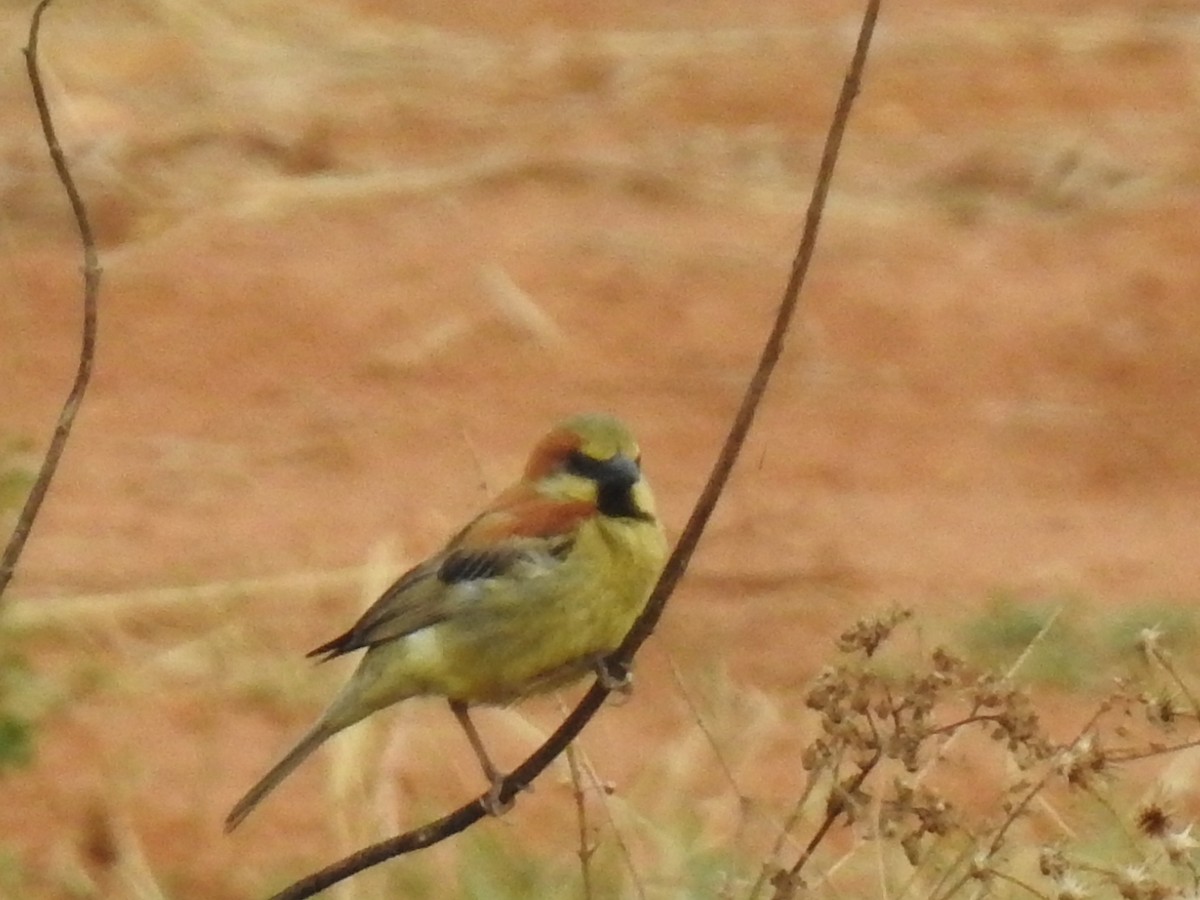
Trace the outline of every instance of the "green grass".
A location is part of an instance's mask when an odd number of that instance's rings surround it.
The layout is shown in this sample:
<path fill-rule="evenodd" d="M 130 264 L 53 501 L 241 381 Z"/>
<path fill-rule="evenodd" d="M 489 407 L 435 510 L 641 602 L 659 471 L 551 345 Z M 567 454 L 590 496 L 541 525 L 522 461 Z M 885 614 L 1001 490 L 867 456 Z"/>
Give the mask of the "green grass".
<path fill-rule="evenodd" d="M 33 719 L 27 712 L 25 699 L 36 679 L 23 656 L 0 645 L 0 776 L 7 770 L 26 766 L 33 760 L 35 731 Z"/>
<path fill-rule="evenodd" d="M 1200 634 L 1200 614 L 1195 603 L 1156 601 L 1115 613 L 1111 617 L 1097 623 L 1099 645 L 1107 658 L 1128 663 L 1141 663 L 1142 655 L 1138 647 L 1140 635 L 1147 630 L 1153 629 L 1162 632 L 1164 645 L 1178 652 L 1186 652 L 1195 648 L 1197 638 Z"/>
<path fill-rule="evenodd" d="M 27 882 L 24 866 L 18 855 L 7 847 L 0 845 L 0 896 L 8 898 L 18 898 L 23 896 L 22 891 Z"/>
<path fill-rule="evenodd" d="M 458 873 L 458 897 L 462 900 L 520 900 L 531 897 L 546 897 L 559 895 L 565 885 L 577 883 L 579 877 L 578 870 L 569 867 L 570 857 L 547 860 L 525 850 L 518 841 L 502 840 L 489 833 L 489 829 L 478 829 L 465 840 Z"/>
<path fill-rule="evenodd" d="M 1161 630 L 1166 646 L 1181 650 L 1194 645 L 1200 630 L 1200 615 L 1191 604 L 1155 602 L 1114 611 L 1097 611 L 1081 600 L 1057 598 L 1022 599 L 1008 592 L 995 593 L 982 613 L 961 627 L 960 640 L 974 665 L 1002 668 L 1013 663 L 1031 644 L 1057 613 L 1057 618 L 1031 649 L 1021 668 L 1022 678 L 1034 684 L 1072 690 L 1093 689 L 1107 685 L 1115 674 L 1139 663 L 1138 637 L 1147 629 Z"/>
<path fill-rule="evenodd" d="M 1002 669 L 1012 664 L 1033 645 L 1021 669 L 1022 677 L 1035 683 L 1073 689 L 1083 687 L 1089 676 L 1083 651 L 1087 641 L 1068 613 L 1061 614 L 1036 644 L 1033 643 L 1043 631 L 1062 604 L 1062 600 L 1047 600 L 1036 603 L 1023 601 L 1007 593 L 997 593 L 992 598 L 981 615 L 967 623 L 963 630 L 962 640 L 970 661 L 977 666 Z"/>

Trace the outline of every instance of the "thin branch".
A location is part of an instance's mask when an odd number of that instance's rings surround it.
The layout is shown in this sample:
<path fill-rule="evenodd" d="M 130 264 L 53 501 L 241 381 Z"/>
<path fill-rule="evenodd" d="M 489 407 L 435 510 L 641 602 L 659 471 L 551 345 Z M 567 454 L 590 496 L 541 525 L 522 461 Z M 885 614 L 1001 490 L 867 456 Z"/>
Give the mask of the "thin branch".
<path fill-rule="evenodd" d="M 614 812 L 609 790 L 601 781 L 595 768 L 584 751 L 575 744 L 570 744 L 568 750 L 576 749 L 580 767 L 587 776 L 595 795 L 599 800 L 612 833 L 612 838 L 628 871 L 634 894 L 640 900 L 646 900 L 647 893 L 644 881 L 637 868 L 632 851 L 622 832 L 621 827 Z"/>
<path fill-rule="evenodd" d="M 930 737 L 948 733 L 955 734 L 973 724 L 1003 721 L 1005 717 L 999 714 L 974 714 L 944 725 L 929 728 L 927 733 Z"/>
<path fill-rule="evenodd" d="M 814 768 L 809 774 L 802 793 L 793 804 L 791 811 L 778 833 L 768 856 L 769 861 L 761 866 L 759 875 L 747 896 L 747 900 L 757 900 L 771 879 L 783 870 L 779 862 L 785 846 L 802 819 L 811 797 L 817 788 L 823 769 Z M 836 784 L 837 774 L 842 764 L 842 754 L 845 748 L 840 748 L 837 756 L 826 769 L 830 774 Z"/>
<path fill-rule="evenodd" d="M 738 800 L 739 807 L 743 812 L 750 806 L 750 799 L 742 790 L 738 784 L 731 765 L 723 749 L 706 721 L 685 681 L 672 653 L 668 650 L 664 653 L 673 682 L 684 701 L 696 725 L 701 732 L 720 768 L 724 778 Z"/>
<path fill-rule="evenodd" d="M 852 104 L 860 90 L 862 74 L 881 0 L 868 0 L 853 58 L 846 74 L 827 136 L 805 219 L 804 229 L 773 327 L 766 341 L 758 363 L 710 477 L 647 605 L 621 646 L 610 659 L 610 667 L 627 666 L 634 653 L 654 630 L 669 597 L 685 571 L 727 481 L 751 426 L 783 348 L 813 256 L 821 220 Z"/>
<path fill-rule="evenodd" d="M 989 868 L 987 871 L 989 875 L 993 876 L 1002 880 L 1006 881 L 1023 890 L 1029 894 L 1042 900 L 1049 900 L 1049 896 L 1036 888 L 1032 885 L 1014 876 L 996 869 Z"/>
<path fill-rule="evenodd" d="M 1153 746 L 1143 750 L 1137 750 L 1130 748 L 1109 751 L 1106 755 L 1113 763 L 1123 763 L 1148 759 L 1175 754 L 1185 750 L 1194 749 L 1200 746 L 1200 738 L 1169 745 Z"/>
<path fill-rule="evenodd" d="M 1171 660 L 1169 653 L 1165 651 L 1160 642 L 1161 634 L 1157 629 L 1145 629 L 1139 642 L 1142 647 L 1144 653 L 1166 671 L 1177 688 L 1187 699 L 1192 708 L 1193 713 L 1200 719 L 1200 702 Z"/>
<path fill-rule="evenodd" d="M 801 885 L 801 874 L 804 868 L 837 820 L 852 806 L 854 797 L 868 777 L 882 759 L 882 750 L 876 750 L 870 759 L 861 765 L 858 772 L 845 784 L 835 784 L 828 800 L 824 817 L 795 863 L 789 870 L 777 872 L 771 881 L 776 889 L 772 900 L 790 900 Z"/>
<path fill-rule="evenodd" d="M 841 88 L 805 218 L 804 229 L 776 317 L 742 401 L 713 470 L 648 602 L 621 646 L 606 661 L 611 672 L 620 680 L 637 650 L 653 632 L 670 597 L 682 577 L 720 497 L 751 426 L 784 345 L 812 259 L 822 215 L 852 104 L 860 89 L 861 79 L 881 0 L 868 0 L 856 48 Z M 303 900 L 379 862 L 435 844 L 467 828 L 483 817 L 485 797 L 480 797 L 440 818 L 408 832 L 363 849 L 303 879 L 274 895 L 270 900 Z M 498 800 L 504 804 L 518 795 L 574 740 L 603 703 L 609 691 L 597 681 L 552 735 L 503 781 Z"/>
<path fill-rule="evenodd" d="M 40 0 L 32 15 L 27 45 L 24 49 L 27 71 L 45 142 L 57 173 L 69 200 L 82 244 L 84 281 L 82 345 L 74 383 L 62 408 L 43 462 L 0 560 L 0 599 L 11 580 L 29 534 L 55 473 L 78 410 L 90 380 L 95 350 L 97 323 L 97 302 L 101 274 L 93 235 L 84 203 L 77 189 L 57 137 L 38 66 L 37 53 L 42 14 L 53 0 Z"/>
<path fill-rule="evenodd" d="M 582 894 L 584 900 L 594 900 L 594 895 L 592 879 L 591 860 L 595 851 L 590 835 L 583 778 L 577 755 L 577 747 L 572 743 L 566 749 L 565 753 L 569 768 L 573 789 L 573 796 L 576 806 L 579 845 L 577 853 L 580 863 Z"/>
<path fill-rule="evenodd" d="M 1101 717 L 1109 711 L 1111 705 L 1104 703 L 1099 706 L 1078 731 L 1073 739 L 1056 754 L 1052 764 L 1047 766 L 1045 772 L 1025 790 L 1022 797 L 1007 808 L 1006 816 L 994 833 L 987 847 L 976 854 L 977 867 L 989 866 L 1003 844 L 1006 834 L 1058 771 L 1057 766 L 1087 738 Z M 938 900 L 950 900 L 973 876 L 970 869 L 943 891 L 932 892 L 928 895 Z"/>

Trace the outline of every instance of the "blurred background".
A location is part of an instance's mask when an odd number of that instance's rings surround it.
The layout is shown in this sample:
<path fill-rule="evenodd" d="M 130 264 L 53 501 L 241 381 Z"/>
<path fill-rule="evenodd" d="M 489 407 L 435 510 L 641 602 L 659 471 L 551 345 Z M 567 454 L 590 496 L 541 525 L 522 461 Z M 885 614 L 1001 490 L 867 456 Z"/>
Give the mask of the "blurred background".
<path fill-rule="evenodd" d="M 608 408 L 633 424 L 666 519 L 677 534 L 714 459 L 786 280 L 822 143 L 863 10 L 858 3 L 518 1 L 503 3 L 120 0 L 98 5 L 59 0 L 46 15 L 41 61 L 60 136 L 97 231 L 105 274 L 95 380 L 1 616 L 0 897 L 256 897 L 374 838 L 443 812 L 482 789 L 474 761 L 443 704 L 414 702 L 336 739 L 230 838 L 219 833 L 225 811 L 329 698 L 345 673 L 302 659 L 517 473 L 530 443 L 563 413 Z M 921 642 L 954 641 L 980 659 L 1007 660 L 1054 614 L 1063 620 L 1035 663 L 1034 677 L 1068 711 L 1143 624 L 1165 624 L 1181 646 L 1195 646 L 1200 510 L 1200 2 L 886 1 L 831 193 L 803 308 L 738 470 L 662 627 L 640 658 L 634 698 L 601 714 L 580 742 L 605 786 L 592 823 L 605 853 L 622 844 L 653 896 L 701 896 L 733 840 L 753 859 L 803 782 L 801 693 L 844 627 L 896 603 L 916 608 Z M 37 127 L 21 54 L 33 3 L 8 1 L 0 19 L 0 520 L 8 533 L 73 374 L 80 317 L 78 240 Z M 343 896 L 549 896 L 576 869 L 570 780 L 556 768 L 505 818 L 462 840 L 357 880 Z M 497 756 L 515 765 L 559 719 L 550 698 L 479 717 Z"/>

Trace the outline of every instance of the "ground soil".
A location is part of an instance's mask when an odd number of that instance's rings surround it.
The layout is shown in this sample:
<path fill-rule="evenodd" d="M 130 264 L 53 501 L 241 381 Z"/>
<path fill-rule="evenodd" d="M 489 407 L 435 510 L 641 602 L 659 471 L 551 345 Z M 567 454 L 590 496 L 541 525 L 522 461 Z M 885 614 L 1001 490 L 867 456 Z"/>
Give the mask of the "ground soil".
<path fill-rule="evenodd" d="M 443 3 L 330 3 L 303 14 L 267 1 L 191 17 L 167 4 L 113 4 L 97 19 L 66 2 L 50 10 L 43 53 L 64 140 L 95 220 L 105 270 L 95 379 L 8 598 L 6 642 L 35 672 L 36 760 L 4 778 L 0 842 L 20 865 L 20 897 L 135 896 L 148 878 L 173 897 L 246 898 L 332 859 L 359 834 L 327 811 L 328 765 L 312 762 L 232 838 L 220 834 L 223 812 L 315 713 L 341 674 L 306 668 L 302 652 L 343 629 L 377 586 L 429 551 L 516 472 L 532 440 L 563 413 L 609 408 L 635 427 L 666 522 L 681 529 L 744 389 L 788 272 L 823 135 L 857 22 L 857 4 L 521 2 L 468 11 Z M 946 640 L 987 619 L 999 594 L 1039 610 L 1066 602 L 1086 621 L 1143 608 L 1187 610 L 1200 593 L 1200 305 L 1200 132 L 1196 120 L 1200 10 L 1194 3 L 984 3 L 955 0 L 887 8 L 832 192 L 803 307 L 751 437 L 685 582 L 641 660 L 633 700 L 602 713 L 583 743 L 604 780 L 631 792 L 677 752 L 673 773 L 715 823 L 734 812 L 672 670 L 722 725 L 745 794 L 784 803 L 803 781 L 796 762 L 801 693 L 843 628 L 895 604 L 914 606 L 925 634 Z M 23 473 L 40 454 L 69 381 L 79 338 L 78 249 L 29 107 L 20 54 L 26 9 L 4 9 L 0 153 L 0 433 L 6 469 Z M 396 803 L 370 801 L 402 825 L 469 797 L 479 776 L 443 708 L 413 704 L 373 732 Z M 482 718 L 502 757 L 515 763 L 559 715 L 550 700 Z M 557 775 L 497 828 L 551 840 L 570 791 Z M 1070 724 L 1089 693 L 1048 700 Z M 165 597 L 156 590 L 227 583 L 242 587 Z"/>

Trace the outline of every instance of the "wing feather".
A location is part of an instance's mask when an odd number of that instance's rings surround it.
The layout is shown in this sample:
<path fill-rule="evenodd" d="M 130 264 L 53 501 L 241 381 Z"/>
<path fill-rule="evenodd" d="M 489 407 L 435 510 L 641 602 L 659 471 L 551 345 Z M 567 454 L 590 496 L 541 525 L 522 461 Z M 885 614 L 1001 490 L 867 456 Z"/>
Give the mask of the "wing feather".
<path fill-rule="evenodd" d="M 411 633 L 437 623 L 446 616 L 435 601 L 439 592 L 436 576 L 440 557 L 435 557 L 409 570 L 390 586 L 363 614 L 349 630 L 309 652 L 307 657 L 320 657 L 323 661 Z"/>
<path fill-rule="evenodd" d="M 564 503 L 544 498 L 520 484 L 499 496 L 493 504 L 451 539 L 445 550 L 405 573 L 382 594 L 349 630 L 309 652 L 308 657 L 321 657 L 323 661 L 411 634 L 449 619 L 464 602 L 468 592 L 453 589 L 464 584 L 504 577 L 518 565 L 552 566 L 569 554 L 578 526 L 595 512 L 594 504 L 583 502 Z"/>

